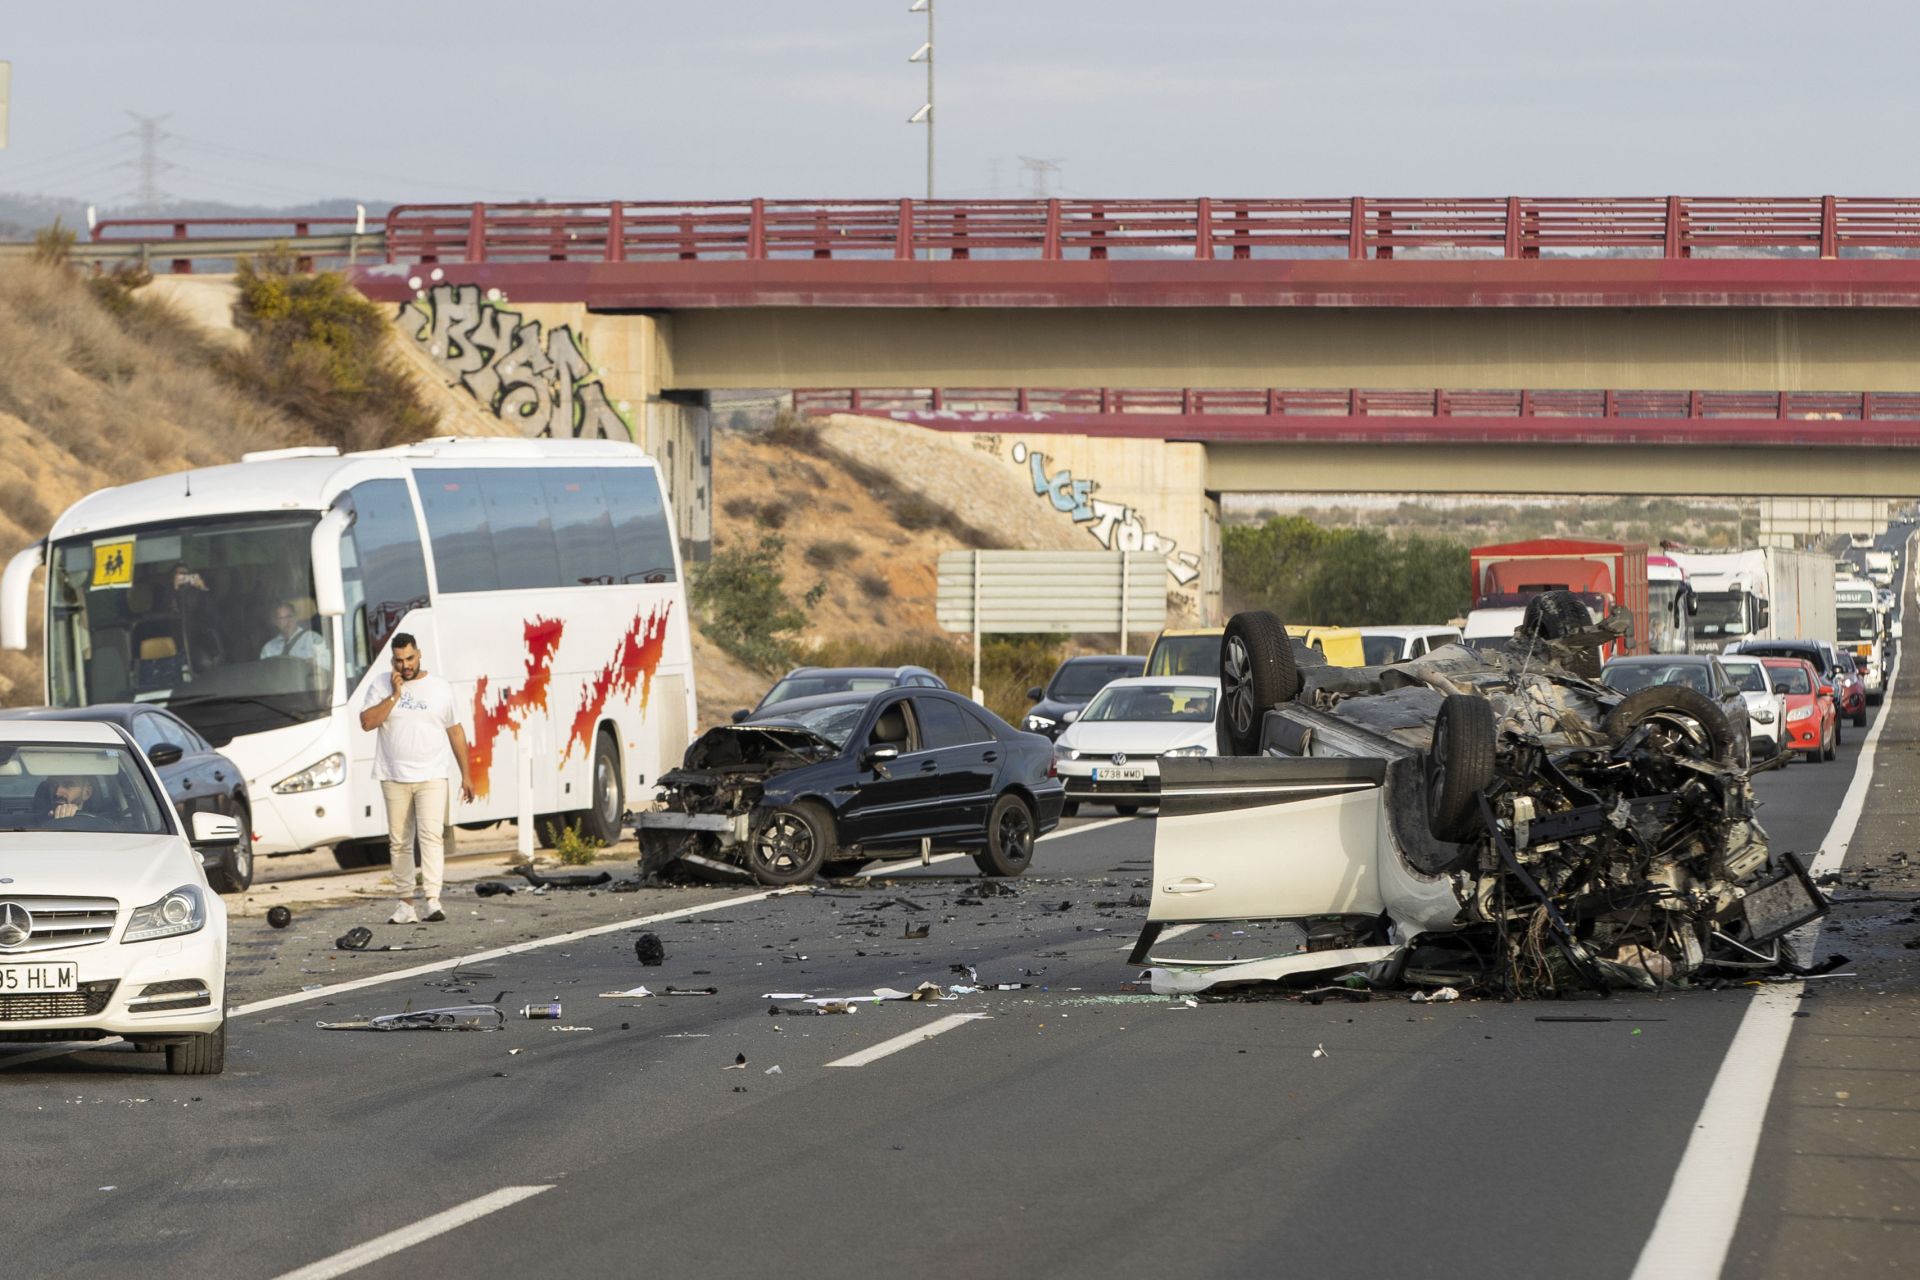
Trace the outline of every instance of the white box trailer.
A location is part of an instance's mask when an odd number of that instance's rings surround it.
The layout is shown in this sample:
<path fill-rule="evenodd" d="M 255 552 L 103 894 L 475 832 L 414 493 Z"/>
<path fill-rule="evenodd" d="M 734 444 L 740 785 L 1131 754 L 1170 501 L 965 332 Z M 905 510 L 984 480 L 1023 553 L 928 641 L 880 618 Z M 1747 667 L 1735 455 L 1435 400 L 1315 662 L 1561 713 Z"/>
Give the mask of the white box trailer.
<path fill-rule="evenodd" d="M 1695 599 L 1691 653 L 1719 653 L 1727 644 L 1753 639 L 1833 639 L 1835 628 L 1832 561 L 1823 553 L 1769 547 L 1727 552 L 1703 553 L 1672 552 L 1670 557 L 1685 570 Z"/>

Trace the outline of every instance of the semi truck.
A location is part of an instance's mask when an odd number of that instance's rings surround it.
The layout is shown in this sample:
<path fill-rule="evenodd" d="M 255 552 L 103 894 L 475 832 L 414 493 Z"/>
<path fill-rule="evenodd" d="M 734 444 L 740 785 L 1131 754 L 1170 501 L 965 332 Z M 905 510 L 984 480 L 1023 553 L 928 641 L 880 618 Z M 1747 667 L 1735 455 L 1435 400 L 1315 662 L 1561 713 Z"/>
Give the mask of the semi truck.
<path fill-rule="evenodd" d="M 1606 648 L 1605 657 L 1650 653 L 1648 555 L 1646 545 L 1563 538 L 1545 538 L 1473 548 L 1470 554 L 1473 608 L 1464 630 L 1471 638 L 1486 629 L 1476 624 L 1497 615 L 1503 623 L 1512 614 L 1496 615 L 1490 611 L 1522 609 L 1535 596 L 1547 590 L 1567 590 L 1577 595 L 1599 621 L 1616 606 L 1625 606 L 1635 618 L 1632 633 Z"/>
<path fill-rule="evenodd" d="M 1853 653 L 1861 670 L 1869 702 L 1878 704 L 1884 696 L 1886 668 L 1884 645 L 1884 617 L 1873 582 L 1857 579 L 1845 579 L 1835 583 L 1836 621 L 1835 645 L 1843 651 Z"/>
<path fill-rule="evenodd" d="M 1690 652 L 1694 603 L 1686 571 L 1667 555 L 1648 555 L 1649 600 L 1646 626 L 1650 651 L 1657 654 L 1685 654 Z"/>
<path fill-rule="evenodd" d="M 1753 639 L 1813 639 L 1832 642 L 1835 636 L 1834 573 L 1831 559 L 1824 553 L 1770 547 L 1737 551 L 1704 553 L 1672 551 L 1668 555 L 1686 571 L 1695 602 L 1690 652 L 1716 654 L 1732 643 Z"/>

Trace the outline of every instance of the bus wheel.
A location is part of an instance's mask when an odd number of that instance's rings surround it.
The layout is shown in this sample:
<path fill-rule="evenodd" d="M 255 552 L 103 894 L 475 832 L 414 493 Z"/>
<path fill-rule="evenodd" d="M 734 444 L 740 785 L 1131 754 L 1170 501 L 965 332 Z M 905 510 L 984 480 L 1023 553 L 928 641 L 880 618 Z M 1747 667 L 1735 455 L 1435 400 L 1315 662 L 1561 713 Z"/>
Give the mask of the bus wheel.
<path fill-rule="evenodd" d="M 597 737 L 592 766 L 592 807 L 573 816 L 577 820 L 582 834 L 605 845 L 615 844 L 622 836 L 621 823 L 624 807 L 624 792 L 620 769 L 620 757 L 612 734 L 603 727 Z"/>

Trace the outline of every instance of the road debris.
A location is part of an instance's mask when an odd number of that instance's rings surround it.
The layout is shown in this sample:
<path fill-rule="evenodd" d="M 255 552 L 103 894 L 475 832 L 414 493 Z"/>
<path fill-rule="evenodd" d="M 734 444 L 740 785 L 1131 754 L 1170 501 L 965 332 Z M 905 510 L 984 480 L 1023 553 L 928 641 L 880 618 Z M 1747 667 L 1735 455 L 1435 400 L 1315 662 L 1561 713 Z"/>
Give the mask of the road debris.
<path fill-rule="evenodd" d="M 290 909 L 283 905 L 276 905 L 267 911 L 266 920 L 270 927 L 277 930 L 286 928 L 292 923 L 293 915 Z"/>
<path fill-rule="evenodd" d="M 763 1073 L 765 1075 L 777 1075 L 782 1074 L 782 1068 L 777 1064 L 766 1069 Z"/>
<path fill-rule="evenodd" d="M 698 988 L 681 988 L 669 985 L 664 988 L 663 995 L 672 997 L 713 996 L 718 994 L 718 988 L 713 986 Z"/>
<path fill-rule="evenodd" d="M 557 1032 L 589 1032 L 593 1031 L 593 1027 L 572 1025 L 559 1025 L 547 1028 L 547 1030 Z"/>
<path fill-rule="evenodd" d="M 1458 1001 L 1461 997 L 1459 990 L 1449 985 L 1436 990 L 1415 992 L 1409 999 L 1414 1003 L 1442 1003 Z"/>
<path fill-rule="evenodd" d="M 666 956 L 664 946 L 657 934 L 650 932 L 643 932 L 636 938 L 634 946 L 636 958 L 642 966 L 654 967 L 664 964 Z"/>
<path fill-rule="evenodd" d="M 405 1031 L 414 1030 L 449 1031 L 492 1031 L 504 1026 L 505 1016 L 497 1007 L 489 1005 L 466 1005 L 372 1016 L 368 1018 L 334 1022 L 317 1022 L 316 1028 L 330 1030 Z"/>
<path fill-rule="evenodd" d="M 622 991 L 611 991 L 599 993 L 600 998 L 648 998 L 654 995 L 646 986 L 642 985 Z"/>
<path fill-rule="evenodd" d="M 516 887 L 504 881 L 496 880 L 486 880 L 475 883 L 474 890 L 477 897 L 510 896 L 516 893 Z"/>
<path fill-rule="evenodd" d="M 545 873 L 540 873 L 530 866 L 521 866 L 513 869 L 539 891 L 557 889 L 568 890 L 595 887 L 611 883 L 613 879 L 611 871 L 576 871 Z"/>
<path fill-rule="evenodd" d="M 539 1004 L 530 1004 L 522 1008 L 521 1017 L 530 1020 L 558 1020 L 562 1015 L 562 1004 L 558 1000 Z"/>
<path fill-rule="evenodd" d="M 337 949 L 347 951 L 356 951 L 365 950 L 371 942 L 373 937 L 372 931 L 364 926 L 355 926 L 337 939 L 335 944 Z"/>
<path fill-rule="evenodd" d="M 723 1070 L 742 1070 L 746 1068 L 747 1064 L 747 1056 L 743 1053 L 738 1053 L 734 1062 L 727 1066 L 723 1067 Z"/>

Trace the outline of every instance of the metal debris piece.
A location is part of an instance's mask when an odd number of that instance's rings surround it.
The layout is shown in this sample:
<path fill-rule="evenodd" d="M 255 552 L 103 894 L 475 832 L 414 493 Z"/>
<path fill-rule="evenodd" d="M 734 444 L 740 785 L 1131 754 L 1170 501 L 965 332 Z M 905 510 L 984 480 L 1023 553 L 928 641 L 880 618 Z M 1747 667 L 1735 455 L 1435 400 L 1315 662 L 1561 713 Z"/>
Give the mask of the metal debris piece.
<path fill-rule="evenodd" d="M 440 1031 L 492 1031 L 504 1026 L 505 1014 L 496 1007 L 489 1005 L 466 1005 L 372 1016 L 368 1018 L 336 1022 L 317 1022 L 318 1029 L 385 1031 L 427 1030 Z"/>

